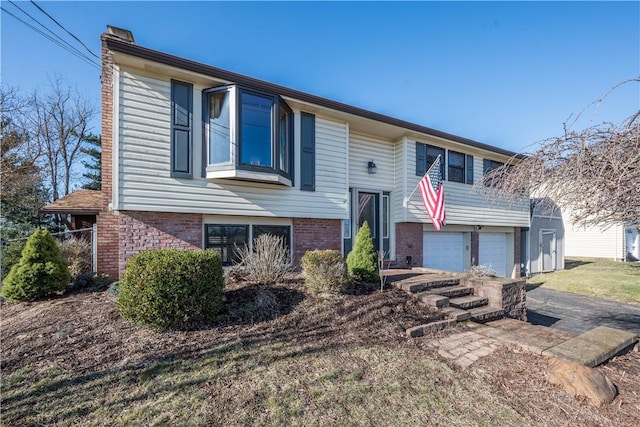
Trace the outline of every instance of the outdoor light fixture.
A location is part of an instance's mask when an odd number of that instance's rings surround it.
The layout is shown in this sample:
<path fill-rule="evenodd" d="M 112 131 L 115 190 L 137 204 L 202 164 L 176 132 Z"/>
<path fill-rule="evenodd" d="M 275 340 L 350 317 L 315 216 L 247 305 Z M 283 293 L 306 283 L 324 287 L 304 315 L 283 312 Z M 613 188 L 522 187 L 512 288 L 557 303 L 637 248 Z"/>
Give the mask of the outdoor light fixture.
<path fill-rule="evenodd" d="M 367 166 L 369 175 L 370 174 L 375 174 L 377 171 L 377 167 L 373 160 L 369 161 Z"/>

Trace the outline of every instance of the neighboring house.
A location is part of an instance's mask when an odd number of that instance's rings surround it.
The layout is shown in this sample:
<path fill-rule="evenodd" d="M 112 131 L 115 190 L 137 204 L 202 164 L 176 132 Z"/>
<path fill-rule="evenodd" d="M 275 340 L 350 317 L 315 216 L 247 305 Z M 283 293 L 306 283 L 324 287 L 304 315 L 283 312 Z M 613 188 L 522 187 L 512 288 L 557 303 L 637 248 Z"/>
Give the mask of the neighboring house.
<path fill-rule="evenodd" d="M 585 227 L 578 226 L 569 222 L 566 226 L 565 256 L 570 257 L 585 257 L 602 258 L 621 261 L 628 259 L 633 260 L 639 258 L 638 247 L 638 233 L 636 227 L 628 227 L 622 224 L 618 224 L 606 227 L 595 226 Z"/>
<path fill-rule="evenodd" d="M 118 278 L 131 254 L 154 248 L 212 248 L 220 252 L 225 263 L 234 262 L 234 244 L 250 244 L 259 234 L 270 233 L 285 237 L 295 265 L 306 251 L 312 249 L 335 249 L 347 254 L 359 227 L 366 219 L 371 227 L 375 245 L 399 266 L 420 266 L 458 271 L 469 269 L 472 264 L 488 264 L 502 276 L 520 277 L 521 227 L 529 227 L 529 202 L 516 206 L 488 203 L 483 196 L 472 191 L 472 184 L 486 172 L 509 160 L 515 153 L 485 144 L 178 57 L 136 45 L 130 32 L 109 27 L 109 34 L 102 34 L 102 190 L 108 201 L 97 217 L 99 270 Z M 441 157 L 448 222 L 441 232 L 435 232 L 425 211 L 418 192 L 406 202 L 427 168 L 439 153 Z"/>

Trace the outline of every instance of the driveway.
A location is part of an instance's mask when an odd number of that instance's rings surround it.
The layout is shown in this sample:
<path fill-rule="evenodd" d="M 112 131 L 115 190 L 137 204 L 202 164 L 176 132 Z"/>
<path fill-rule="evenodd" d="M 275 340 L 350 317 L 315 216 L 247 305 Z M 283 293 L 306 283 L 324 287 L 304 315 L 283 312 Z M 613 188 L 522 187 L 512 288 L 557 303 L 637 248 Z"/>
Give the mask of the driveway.
<path fill-rule="evenodd" d="M 636 333 L 640 335 L 640 306 L 632 305 L 591 297 L 537 287 L 527 290 L 527 317 L 530 324 L 548 326 L 577 335 L 599 326 L 606 326 Z"/>

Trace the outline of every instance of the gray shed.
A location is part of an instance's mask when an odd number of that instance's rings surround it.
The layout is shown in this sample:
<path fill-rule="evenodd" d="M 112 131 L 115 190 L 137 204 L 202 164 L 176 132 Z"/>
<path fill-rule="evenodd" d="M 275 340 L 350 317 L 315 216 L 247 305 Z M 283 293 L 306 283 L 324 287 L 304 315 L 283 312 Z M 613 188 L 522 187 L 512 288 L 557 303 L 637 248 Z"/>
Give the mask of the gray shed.
<path fill-rule="evenodd" d="M 526 240 L 528 243 L 526 247 L 528 252 L 524 258 L 527 261 L 525 266 L 527 276 L 538 273 L 555 271 L 564 269 L 564 245 L 565 231 L 563 218 L 561 209 L 550 200 L 546 199 L 531 199 L 531 221 Z"/>

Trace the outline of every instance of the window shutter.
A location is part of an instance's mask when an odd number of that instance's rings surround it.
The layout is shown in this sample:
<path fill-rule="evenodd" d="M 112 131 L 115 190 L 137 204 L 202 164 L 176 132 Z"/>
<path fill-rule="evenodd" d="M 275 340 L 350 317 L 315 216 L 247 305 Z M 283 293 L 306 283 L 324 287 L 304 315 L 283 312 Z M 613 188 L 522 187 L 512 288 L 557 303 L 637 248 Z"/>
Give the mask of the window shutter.
<path fill-rule="evenodd" d="M 469 184 L 473 184 L 474 182 L 474 159 L 472 155 L 466 155 L 465 168 L 466 166 L 466 183 Z"/>
<path fill-rule="evenodd" d="M 300 189 L 306 191 L 315 191 L 315 116 L 312 114 L 302 112 L 301 115 L 301 152 L 300 156 L 301 162 L 300 170 L 301 176 Z"/>
<path fill-rule="evenodd" d="M 416 142 L 416 175 L 421 176 L 426 173 L 426 145 L 418 142 Z"/>
<path fill-rule="evenodd" d="M 175 177 L 192 178 L 192 126 L 193 104 L 193 85 L 191 84 L 172 80 L 171 83 L 171 152 L 171 176 Z"/>

